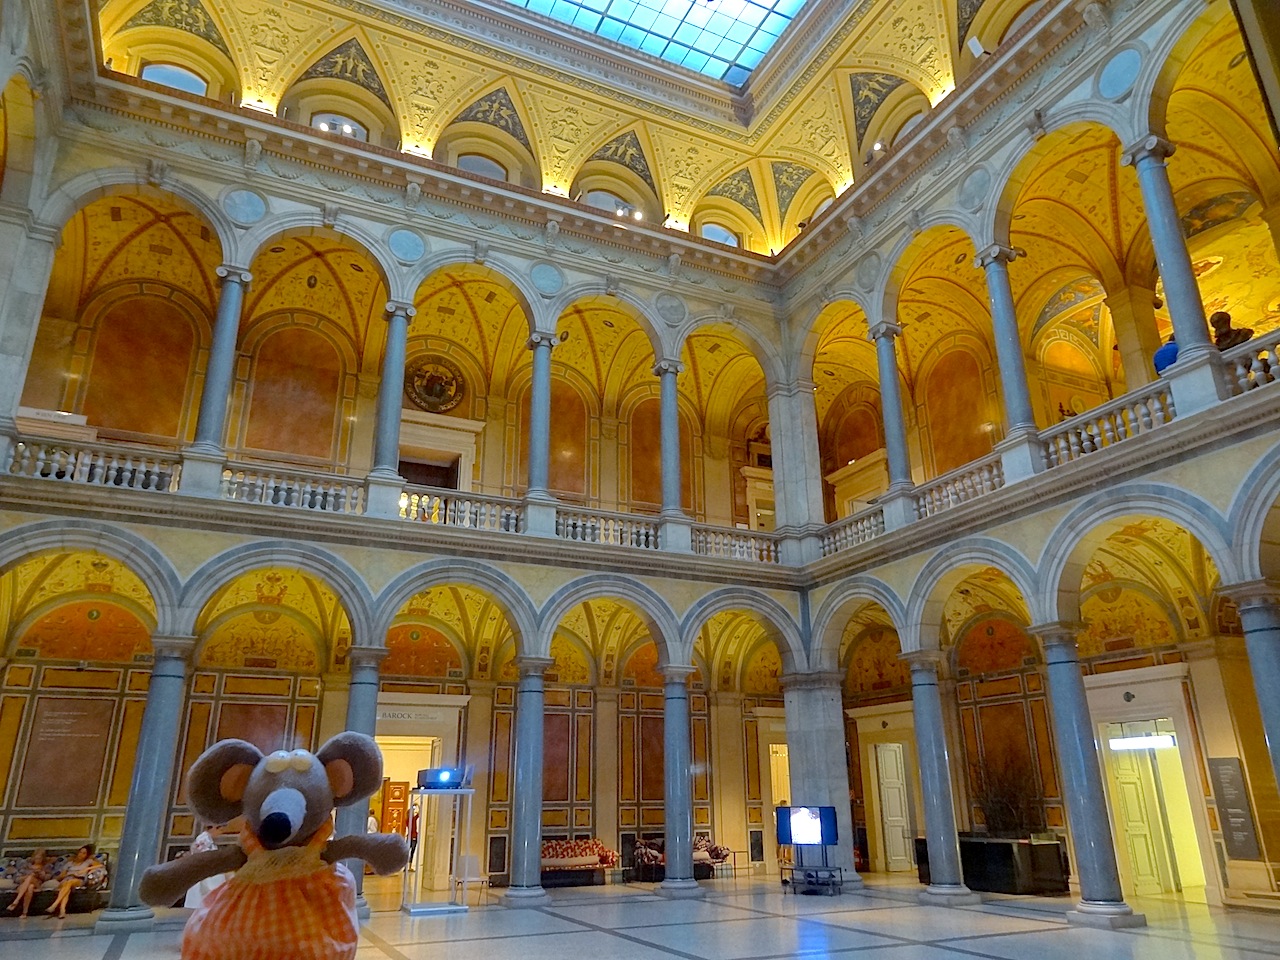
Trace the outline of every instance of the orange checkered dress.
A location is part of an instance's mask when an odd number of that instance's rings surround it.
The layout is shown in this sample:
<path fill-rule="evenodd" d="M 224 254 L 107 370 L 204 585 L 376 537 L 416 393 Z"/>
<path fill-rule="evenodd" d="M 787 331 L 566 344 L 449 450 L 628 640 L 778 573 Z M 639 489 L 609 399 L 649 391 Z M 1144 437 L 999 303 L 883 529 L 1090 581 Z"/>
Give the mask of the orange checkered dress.
<path fill-rule="evenodd" d="M 355 906 L 355 880 L 343 864 L 327 864 L 320 857 L 333 828 L 329 823 L 304 845 L 266 851 L 248 830 L 239 839 L 249 861 L 224 884 L 211 892 L 186 924 L 181 951 L 182 960 L 351 960 L 356 956 L 359 930 Z"/>

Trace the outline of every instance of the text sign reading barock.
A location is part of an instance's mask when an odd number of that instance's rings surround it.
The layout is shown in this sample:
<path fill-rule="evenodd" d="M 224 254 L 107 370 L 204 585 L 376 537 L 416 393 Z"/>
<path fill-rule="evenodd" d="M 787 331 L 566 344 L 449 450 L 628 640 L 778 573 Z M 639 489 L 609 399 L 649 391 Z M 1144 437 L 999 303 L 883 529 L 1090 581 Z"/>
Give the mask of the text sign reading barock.
<path fill-rule="evenodd" d="M 1240 758 L 1212 758 L 1208 760 L 1209 771 L 1227 853 L 1229 859 L 1244 860 L 1262 860 L 1250 798 L 1247 790 Z"/>
<path fill-rule="evenodd" d="M 115 706 L 114 702 L 102 699 L 39 697 L 17 799 L 18 807 L 90 807 L 96 803 L 106 756 Z"/>

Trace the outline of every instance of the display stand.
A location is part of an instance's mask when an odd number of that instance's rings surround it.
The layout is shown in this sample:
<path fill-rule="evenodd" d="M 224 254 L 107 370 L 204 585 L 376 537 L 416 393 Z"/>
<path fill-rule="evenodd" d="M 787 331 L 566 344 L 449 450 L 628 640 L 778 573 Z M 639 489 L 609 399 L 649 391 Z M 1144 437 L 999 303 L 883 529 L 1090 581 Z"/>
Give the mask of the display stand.
<path fill-rule="evenodd" d="M 424 820 L 427 814 L 427 797 L 452 798 L 452 806 L 450 818 L 451 840 L 451 870 L 458 870 L 466 851 L 467 839 L 470 835 L 472 798 L 475 791 L 471 788 L 416 788 L 410 791 L 410 797 L 418 799 L 418 838 L 427 837 Z M 419 840 L 411 870 L 405 871 L 402 883 L 402 900 L 401 911 L 411 916 L 421 916 L 467 912 L 467 878 L 462 876 L 457 884 L 449 877 L 449 899 L 445 901 L 424 901 L 416 899 L 425 873 L 424 864 L 427 845 Z"/>
<path fill-rule="evenodd" d="M 821 864 L 805 864 L 804 850 L 814 850 L 812 845 L 794 844 L 796 859 L 795 865 L 782 867 L 783 878 L 792 893 L 834 895 L 841 894 L 843 883 L 843 868 L 829 866 L 827 845 L 818 847 L 821 852 Z"/>

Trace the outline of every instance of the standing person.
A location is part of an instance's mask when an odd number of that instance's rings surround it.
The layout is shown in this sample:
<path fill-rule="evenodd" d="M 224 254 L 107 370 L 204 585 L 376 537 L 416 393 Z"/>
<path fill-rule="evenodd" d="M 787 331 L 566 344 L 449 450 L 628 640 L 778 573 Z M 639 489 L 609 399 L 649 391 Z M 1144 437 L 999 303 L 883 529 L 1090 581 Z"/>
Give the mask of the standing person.
<path fill-rule="evenodd" d="M 50 877 L 52 866 L 43 847 L 34 851 L 30 860 L 27 870 L 18 883 L 13 901 L 7 909 L 11 913 L 22 903 L 21 919 L 27 918 L 32 900 L 41 887 Z"/>
<path fill-rule="evenodd" d="M 1170 335 L 1166 343 L 1157 349 L 1153 357 L 1153 364 L 1157 375 L 1161 373 L 1176 362 L 1178 354 L 1178 346 L 1174 335 Z"/>
<path fill-rule="evenodd" d="M 218 848 L 217 840 L 229 832 L 234 832 L 230 824 L 210 824 L 206 825 L 190 846 L 190 853 L 212 852 Z M 223 873 L 205 879 L 189 889 L 184 900 L 184 907 L 195 909 L 201 906 L 206 896 L 228 879 L 229 874 Z"/>
<path fill-rule="evenodd" d="M 419 838 L 419 822 L 421 810 L 419 805 L 415 804 L 410 809 L 406 825 L 406 837 L 409 844 L 410 856 L 408 870 L 414 870 L 416 851 Z"/>
<path fill-rule="evenodd" d="M 366 833 L 372 834 L 380 832 L 380 824 L 378 818 L 372 810 L 370 810 L 366 826 Z"/>

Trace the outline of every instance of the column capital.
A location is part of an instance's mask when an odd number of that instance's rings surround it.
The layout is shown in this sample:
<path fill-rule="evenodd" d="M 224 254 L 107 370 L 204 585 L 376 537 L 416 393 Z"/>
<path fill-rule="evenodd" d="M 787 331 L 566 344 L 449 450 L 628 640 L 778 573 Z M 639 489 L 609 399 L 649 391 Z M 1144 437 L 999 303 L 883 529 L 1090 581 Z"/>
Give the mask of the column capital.
<path fill-rule="evenodd" d="M 621 691 L 616 687 L 597 687 L 594 692 L 595 701 L 597 704 L 606 703 L 611 703 L 616 705 Z"/>
<path fill-rule="evenodd" d="M 780 679 L 783 691 L 800 690 L 823 690 L 840 689 L 844 677 L 839 671 L 817 671 L 819 672 L 785 674 Z"/>
<path fill-rule="evenodd" d="M 1280 583 L 1269 579 L 1261 579 L 1232 585 L 1219 585 L 1218 592 L 1235 603 L 1239 610 L 1271 606 L 1280 606 Z"/>
<path fill-rule="evenodd" d="M 697 668 L 693 665 L 679 664 L 666 664 L 658 666 L 657 671 L 662 674 L 665 679 L 668 683 L 675 682 L 684 682 L 696 672 Z"/>
<path fill-rule="evenodd" d="M 544 345 L 549 349 L 554 348 L 559 341 L 557 336 L 553 333 L 548 333 L 539 331 L 531 334 L 526 343 L 527 349 L 534 350 Z"/>
<path fill-rule="evenodd" d="M 1007 246 L 998 243 L 994 243 L 977 253 L 974 262 L 975 266 L 981 269 L 985 269 L 996 263 L 1007 264 L 1012 262 L 1021 256 L 1025 256 L 1025 251 L 1020 248 Z"/>
<path fill-rule="evenodd" d="M 661 377 L 669 373 L 678 375 L 684 372 L 685 368 L 684 364 L 677 360 L 669 359 L 658 360 L 653 369 L 654 376 Z"/>
<path fill-rule="evenodd" d="M 192 662 L 197 646 L 197 641 L 193 636 L 171 635 L 156 635 L 151 638 L 153 652 L 156 660 L 163 658 L 182 660 L 188 663 Z"/>
<path fill-rule="evenodd" d="M 246 285 L 252 282 L 253 277 L 250 271 L 246 268 L 241 267 L 229 264 L 225 264 L 216 268 L 216 275 L 221 279 Z"/>
<path fill-rule="evenodd" d="M 411 303 L 401 301 L 391 300 L 386 303 L 385 310 L 388 319 L 397 315 L 402 315 L 410 319 L 416 315 L 416 307 Z"/>
<path fill-rule="evenodd" d="M 1153 157 L 1162 161 L 1173 155 L 1176 151 L 1176 145 L 1167 139 L 1154 135 L 1150 135 L 1123 150 L 1121 158 L 1121 166 L 1133 166 L 1145 159 Z"/>
<path fill-rule="evenodd" d="M 389 654 L 389 650 L 384 647 L 367 647 L 353 646 L 348 649 L 347 657 L 349 665 L 353 667 L 358 666 L 371 666 L 378 667 Z"/>
<path fill-rule="evenodd" d="M 533 676 L 540 677 L 551 667 L 556 663 L 552 658 L 528 656 L 517 656 L 514 660 L 521 678 Z"/>
<path fill-rule="evenodd" d="M 883 320 L 878 322 L 868 324 L 868 339 L 872 341 L 883 339 L 893 340 L 903 333 L 903 326 L 893 321 Z"/>
<path fill-rule="evenodd" d="M 812 396 L 816 389 L 814 381 L 805 377 L 791 381 L 783 382 L 776 382 L 767 388 L 767 398 L 771 400 L 778 398 L 792 398 L 800 396 Z"/>
<path fill-rule="evenodd" d="M 468 694 L 474 697 L 492 697 L 497 685 L 496 681 L 488 680 L 480 680 L 472 679 L 467 682 L 467 688 Z"/>
<path fill-rule="evenodd" d="M 1028 633 L 1038 638 L 1046 649 L 1053 647 L 1068 647 L 1074 650 L 1076 646 L 1078 634 L 1084 629 L 1084 624 L 1071 621 L 1053 621 L 1028 627 Z"/>
<path fill-rule="evenodd" d="M 899 658 L 908 664 L 913 674 L 920 673 L 930 673 L 936 678 L 940 673 L 946 658 L 944 651 L 931 649 L 911 651 L 902 653 Z"/>

